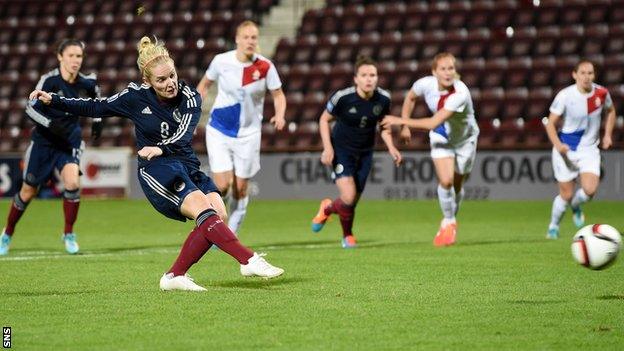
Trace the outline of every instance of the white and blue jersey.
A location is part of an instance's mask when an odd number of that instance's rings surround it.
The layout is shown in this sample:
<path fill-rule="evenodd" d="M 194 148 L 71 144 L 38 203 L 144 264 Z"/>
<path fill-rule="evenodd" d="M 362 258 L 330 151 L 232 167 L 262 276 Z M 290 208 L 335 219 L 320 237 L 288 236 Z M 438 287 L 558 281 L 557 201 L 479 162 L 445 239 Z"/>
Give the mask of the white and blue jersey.
<path fill-rule="evenodd" d="M 569 146 L 572 151 L 590 147 L 596 148 L 599 143 L 599 136 L 601 121 L 601 117 L 604 109 L 609 109 L 613 105 L 611 97 L 607 89 L 597 84 L 592 84 L 592 90 L 588 93 L 584 93 L 580 92 L 575 84 L 563 89 L 558 93 L 550 107 L 550 112 L 563 118 L 563 124 L 559 133 L 559 137 L 561 141 Z"/>
<path fill-rule="evenodd" d="M 251 62 L 243 63 L 236 58 L 236 51 L 232 50 L 215 56 L 205 74 L 206 78 L 212 81 L 217 81 L 218 91 L 211 113 L 208 125 L 229 137 L 244 137 L 256 133 L 260 133 L 263 116 L 264 99 L 267 90 L 278 90 L 282 85 L 276 69 L 272 62 L 261 55 L 256 54 Z"/>
<path fill-rule="evenodd" d="M 452 116 L 443 123 L 430 132 L 430 139 L 436 139 L 442 137 L 446 142 L 454 144 L 460 144 L 479 133 L 479 129 L 475 117 L 473 104 L 470 93 L 466 85 L 461 80 L 455 80 L 452 87 L 448 90 L 439 91 L 438 80 L 433 76 L 427 76 L 416 81 L 411 88 L 415 95 L 423 98 L 429 109 L 434 114 L 441 109 L 445 109 L 453 112 Z"/>
<path fill-rule="evenodd" d="M 336 148 L 344 149 L 355 152 L 365 152 L 373 149 L 375 142 L 377 124 L 390 112 L 390 94 L 386 91 L 377 87 L 370 99 L 364 99 L 358 95 L 355 87 L 351 87 L 337 91 L 332 95 L 326 105 L 326 110 L 337 119 L 331 133 L 332 145 Z"/>
<path fill-rule="evenodd" d="M 45 105 L 38 100 L 34 105 L 27 104 L 26 114 L 37 124 L 32 135 L 32 140 L 36 143 L 56 147 L 60 149 L 76 149 L 80 148 L 81 140 L 81 129 L 79 123 L 79 114 L 61 111 Z M 85 75 L 79 72 L 74 83 L 69 83 L 63 79 L 58 68 L 41 76 L 41 77 L 35 89 L 69 98 L 98 98 L 100 93 L 95 74 Z M 51 120 L 62 120 L 63 130 L 66 132 L 64 137 L 53 133 L 48 129 Z"/>

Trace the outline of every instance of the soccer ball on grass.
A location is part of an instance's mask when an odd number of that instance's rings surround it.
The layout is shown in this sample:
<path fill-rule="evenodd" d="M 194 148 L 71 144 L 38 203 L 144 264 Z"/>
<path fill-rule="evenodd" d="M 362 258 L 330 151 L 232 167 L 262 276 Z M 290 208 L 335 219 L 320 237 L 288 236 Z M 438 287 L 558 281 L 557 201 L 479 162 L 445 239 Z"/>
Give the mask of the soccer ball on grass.
<path fill-rule="evenodd" d="M 575 260 L 580 264 L 586 267 L 596 270 L 604 269 L 614 262 L 622 245 L 622 239 L 620 233 L 612 226 L 605 224 L 591 224 L 580 229 L 573 238 L 572 249 L 572 253 Z"/>

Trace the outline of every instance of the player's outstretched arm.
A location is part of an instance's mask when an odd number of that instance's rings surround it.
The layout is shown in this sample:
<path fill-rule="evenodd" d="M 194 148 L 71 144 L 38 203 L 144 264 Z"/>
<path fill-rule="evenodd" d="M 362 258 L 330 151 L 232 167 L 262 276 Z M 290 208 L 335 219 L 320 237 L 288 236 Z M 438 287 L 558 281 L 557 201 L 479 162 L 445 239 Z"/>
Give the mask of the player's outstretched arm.
<path fill-rule="evenodd" d="M 41 90 L 34 90 L 34 91 L 30 93 L 29 98 L 31 100 L 38 100 L 45 104 L 46 105 L 50 105 L 52 98 L 51 94 Z"/>
<path fill-rule="evenodd" d="M 321 156 L 321 162 L 326 165 L 331 166 L 333 161 L 334 155 L 334 151 L 332 143 L 331 145 L 330 126 L 330 122 L 335 118 L 326 110 L 324 110 L 319 120 L 319 130 L 323 146 L 323 150 Z"/>
<path fill-rule="evenodd" d="M 386 128 L 395 125 L 399 125 L 406 126 L 410 128 L 426 130 L 430 130 L 434 129 L 445 121 L 453 115 L 453 111 L 445 109 L 440 109 L 442 110 L 437 111 L 433 116 L 429 117 L 414 119 L 407 119 L 389 115 L 384 118 L 381 122 L 382 127 Z"/>
<path fill-rule="evenodd" d="M 613 105 L 607 110 L 607 118 L 605 124 L 605 130 L 604 135 L 602 141 L 602 147 L 605 151 L 610 148 L 612 144 L 612 135 L 616 120 L 616 111 Z"/>
<path fill-rule="evenodd" d="M 566 155 L 569 150 L 569 145 L 562 143 L 557 133 L 556 126 L 557 122 L 560 120 L 561 116 L 551 112 L 548 118 L 548 122 L 545 127 L 547 135 L 552 144 L 557 151 L 562 155 Z"/>

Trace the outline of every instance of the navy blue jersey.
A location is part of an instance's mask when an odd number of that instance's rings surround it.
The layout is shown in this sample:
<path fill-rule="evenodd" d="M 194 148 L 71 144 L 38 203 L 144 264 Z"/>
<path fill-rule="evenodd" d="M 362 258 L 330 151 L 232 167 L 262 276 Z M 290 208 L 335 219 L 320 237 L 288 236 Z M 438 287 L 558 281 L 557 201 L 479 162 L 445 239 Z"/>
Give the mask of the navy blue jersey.
<path fill-rule="evenodd" d="M 178 82 L 179 94 L 170 102 L 161 102 L 152 88 L 144 84 L 139 86 L 134 83 L 130 83 L 127 89 L 108 98 L 86 99 L 78 99 L 62 97 L 58 95 L 53 95 L 51 106 L 78 115 L 90 117 L 102 117 L 119 116 L 131 119 L 135 123 L 136 145 L 139 150 L 146 146 L 159 146 L 163 151 L 162 157 L 174 157 L 192 168 L 198 168 L 200 163 L 193 151 L 191 143 L 194 131 L 199 121 L 201 114 L 201 98 L 197 91 L 183 82 Z M 139 167 L 144 167 L 149 161 L 139 158 Z"/>
<path fill-rule="evenodd" d="M 385 117 L 390 112 L 390 94 L 386 91 L 380 88 L 376 88 L 371 98 L 367 100 L 358 95 L 355 87 L 350 87 L 336 92 L 330 98 L 325 109 L 337 119 L 331 134 L 332 144 L 334 147 L 343 148 L 355 152 L 368 151 L 374 148 L 377 123 Z"/>
<path fill-rule="evenodd" d="M 34 105 L 28 104 L 26 108 L 26 113 L 36 124 L 32 137 L 34 142 L 55 146 L 61 148 L 79 148 L 81 141 L 81 130 L 78 119 L 80 115 L 74 113 L 61 111 L 45 105 L 38 100 Z M 86 75 L 79 73 L 74 82 L 70 83 L 63 79 L 58 68 L 41 76 L 36 89 L 68 98 L 97 98 L 100 96 L 95 74 Z M 67 132 L 65 137 L 54 134 L 48 129 L 51 120 L 57 119 L 62 119 L 63 130 Z"/>

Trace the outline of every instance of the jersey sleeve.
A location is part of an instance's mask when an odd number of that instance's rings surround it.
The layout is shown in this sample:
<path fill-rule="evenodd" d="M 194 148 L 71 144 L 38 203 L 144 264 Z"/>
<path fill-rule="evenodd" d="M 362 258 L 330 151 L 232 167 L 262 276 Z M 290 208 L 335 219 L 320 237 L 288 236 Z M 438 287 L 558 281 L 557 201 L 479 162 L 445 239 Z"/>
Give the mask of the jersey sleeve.
<path fill-rule="evenodd" d="M 340 100 L 340 96 L 336 93 L 334 93 L 327 102 L 326 109 L 331 115 L 336 116 L 337 116 L 337 112 L 339 107 Z"/>
<path fill-rule="evenodd" d="M 48 128 L 50 123 L 51 119 L 43 114 L 42 112 L 44 104 L 41 101 L 38 100 L 34 101 L 30 101 L 26 106 L 25 110 L 26 114 L 31 120 L 40 125 Z M 36 87 L 37 90 L 41 90 L 47 92 L 51 92 L 54 90 L 53 83 L 51 79 L 41 78 Z"/>
<path fill-rule="evenodd" d="M 219 57 L 221 56 L 216 55 L 211 62 L 208 68 L 205 73 L 205 77 L 210 80 L 215 82 L 218 78 L 218 65 Z"/>
<path fill-rule="evenodd" d="M 425 92 L 426 88 L 426 77 L 418 80 L 412 85 L 411 90 L 418 96 L 423 96 Z"/>
<path fill-rule="evenodd" d="M 279 75 L 275 66 L 272 62 L 267 73 L 266 83 L 269 90 L 276 90 L 282 87 L 282 83 L 280 79 Z"/>
<path fill-rule="evenodd" d="M 563 115 L 565 111 L 565 95 L 563 92 L 559 92 L 556 96 L 549 109 L 550 112 L 560 116 L 564 116 Z"/>
<path fill-rule="evenodd" d="M 468 99 L 468 93 L 461 91 L 450 95 L 446 100 L 443 107 L 444 109 L 455 112 L 463 112 L 466 107 Z"/>
<path fill-rule="evenodd" d="M 132 118 L 131 112 L 133 107 L 132 102 L 133 100 L 129 89 L 125 90 L 108 98 L 92 98 L 84 99 L 68 98 L 62 97 L 56 94 L 52 94 L 52 101 L 50 106 L 57 109 L 77 115 L 82 116 L 95 118 L 117 116 Z"/>
<path fill-rule="evenodd" d="M 607 92 L 605 99 L 604 105 L 605 109 L 609 109 L 613 106 L 613 102 L 611 96 L 609 92 Z"/>

